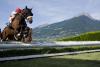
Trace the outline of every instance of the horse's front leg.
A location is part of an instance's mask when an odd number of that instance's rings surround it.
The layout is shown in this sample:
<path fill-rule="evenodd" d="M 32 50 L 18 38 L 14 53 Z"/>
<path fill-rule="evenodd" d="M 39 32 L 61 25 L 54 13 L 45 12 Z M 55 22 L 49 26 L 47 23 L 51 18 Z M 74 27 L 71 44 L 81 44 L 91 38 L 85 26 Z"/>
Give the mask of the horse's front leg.
<path fill-rule="evenodd" d="M 16 28 L 14 31 L 14 39 L 17 40 L 19 39 L 17 37 L 18 31 Z"/>

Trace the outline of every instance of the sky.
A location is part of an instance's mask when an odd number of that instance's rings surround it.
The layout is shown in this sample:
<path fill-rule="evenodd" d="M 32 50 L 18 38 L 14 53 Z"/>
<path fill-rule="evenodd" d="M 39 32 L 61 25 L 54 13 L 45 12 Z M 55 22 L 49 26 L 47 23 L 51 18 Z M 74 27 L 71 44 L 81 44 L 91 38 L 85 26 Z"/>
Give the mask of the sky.
<path fill-rule="evenodd" d="M 69 19 L 73 17 L 81 14 L 86 13 L 90 14 L 93 18 L 98 19 L 100 19 L 100 0 L 0 0 L 0 28 L 2 29 L 7 25 L 5 24 L 9 22 L 8 19 L 12 11 L 16 9 L 18 7 L 23 8 L 27 5 L 30 8 L 32 8 L 32 11 L 34 15 L 33 18 L 33 22 L 32 24 L 28 24 L 29 27 L 34 28 L 38 26 L 50 24 L 52 23 L 59 22 L 64 20 Z"/>

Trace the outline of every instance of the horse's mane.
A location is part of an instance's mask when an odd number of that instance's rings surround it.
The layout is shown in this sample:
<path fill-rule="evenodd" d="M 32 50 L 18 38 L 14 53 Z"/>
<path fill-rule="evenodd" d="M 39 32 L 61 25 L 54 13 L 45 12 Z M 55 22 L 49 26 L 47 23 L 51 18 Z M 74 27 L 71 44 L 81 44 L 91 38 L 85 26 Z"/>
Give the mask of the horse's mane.
<path fill-rule="evenodd" d="M 25 19 L 23 15 L 21 13 L 17 13 L 13 19 L 12 22 L 17 18 L 15 17 L 20 17 L 18 18 L 22 19 L 20 18 Z"/>

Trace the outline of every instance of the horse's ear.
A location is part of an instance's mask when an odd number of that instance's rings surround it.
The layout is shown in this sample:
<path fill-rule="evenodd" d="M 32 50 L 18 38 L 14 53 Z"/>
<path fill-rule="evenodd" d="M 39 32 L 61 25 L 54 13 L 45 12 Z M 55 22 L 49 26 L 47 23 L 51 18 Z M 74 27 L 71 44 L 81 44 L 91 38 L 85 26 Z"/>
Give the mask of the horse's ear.
<path fill-rule="evenodd" d="M 24 8 L 27 9 L 27 6 Z"/>
<path fill-rule="evenodd" d="M 32 8 L 29 9 L 32 10 Z"/>

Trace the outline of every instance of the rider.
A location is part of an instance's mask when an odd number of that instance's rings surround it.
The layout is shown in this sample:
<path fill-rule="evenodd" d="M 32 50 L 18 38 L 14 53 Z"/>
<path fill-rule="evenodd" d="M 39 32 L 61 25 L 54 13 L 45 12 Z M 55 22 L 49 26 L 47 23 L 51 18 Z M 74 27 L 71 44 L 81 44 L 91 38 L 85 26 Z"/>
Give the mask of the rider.
<path fill-rule="evenodd" d="M 16 10 L 11 12 L 11 14 L 9 18 L 9 23 L 11 24 L 12 21 L 15 17 L 15 15 L 22 12 L 22 9 L 20 8 L 16 8 Z"/>

